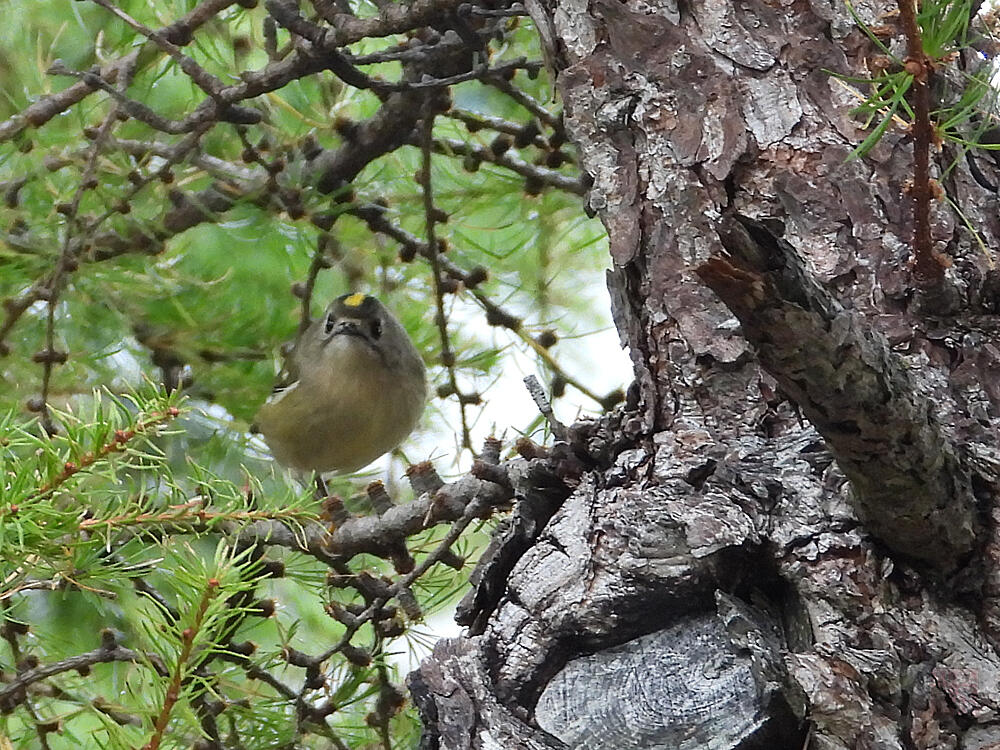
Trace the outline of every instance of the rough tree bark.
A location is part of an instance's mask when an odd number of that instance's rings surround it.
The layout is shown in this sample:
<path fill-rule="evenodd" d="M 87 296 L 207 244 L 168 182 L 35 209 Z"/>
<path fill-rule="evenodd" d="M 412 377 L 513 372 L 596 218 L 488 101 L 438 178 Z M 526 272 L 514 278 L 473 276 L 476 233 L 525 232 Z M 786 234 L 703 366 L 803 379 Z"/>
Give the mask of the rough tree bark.
<path fill-rule="evenodd" d="M 547 45 L 566 109 L 566 123 L 595 182 L 589 200 L 608 228 L 614 265 L 609 277 L 617 325 L 634 361 L 636 380 L 627 408 L 595 424 L 575 425 L 553 449 L 562 471 L 542 484 L 527 460 L 516 509 L 475 573 L 475 588 L 459 610 L 467 635 L 442 642 L 409 682 L 425 721 L 426 748 L 966 748 L 1000 748 L 1000 658 L 997 653 L 1000 542 L 996 534 L 998 387 L 998 275 L 992 263 L 1000 234 L 995 165 L 947 149 L 933 154 L 943 190 L 962 214 L 938 200 L 930 217 L 934 240 L 952 263 L 939 283 L 918 285 L 911 269 L 911 138 L 897 128 L 865 159 L 846 159 L 864 136 L 849 115 L 857 96 L 826 71 L 864 75 L 873 47 L 839 0 L 723 2 L 719 0 L 540 0 L 528 5 Z M 860 12 L 874 25 L 889 8 L 870 3 Z"/>

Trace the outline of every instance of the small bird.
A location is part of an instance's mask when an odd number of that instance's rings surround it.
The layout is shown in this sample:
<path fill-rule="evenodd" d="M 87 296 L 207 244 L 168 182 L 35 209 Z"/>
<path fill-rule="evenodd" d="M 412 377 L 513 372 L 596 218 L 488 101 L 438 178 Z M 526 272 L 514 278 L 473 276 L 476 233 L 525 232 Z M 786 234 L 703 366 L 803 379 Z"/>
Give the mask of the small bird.
<path fill-rule="evenodd" d="M 260 408 L 254 420 L 277 461 L 293 469 L 320 472 L 350 472 L 361 468 L 396 447 L 413 430 L 423 410 L 426 396 L 425 364 L 400 322 L 374 297 L 356 292 L 335 298 L 322 317 L 314 321 L 297 340 L 271 397 Z"/>

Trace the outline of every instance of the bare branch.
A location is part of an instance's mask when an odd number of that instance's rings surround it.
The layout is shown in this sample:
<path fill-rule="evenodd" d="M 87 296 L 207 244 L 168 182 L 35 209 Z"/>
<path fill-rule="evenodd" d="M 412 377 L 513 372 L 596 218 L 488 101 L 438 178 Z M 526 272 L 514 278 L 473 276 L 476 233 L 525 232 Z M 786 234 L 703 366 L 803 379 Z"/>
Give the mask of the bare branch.
<path fill-rule="evenodd" d="M 489 148 L 476 146 L 457 139 L 435 139 L 433 145 L 435 152 L 452 156 L 467 156 L 479 161 L 491 162 L 517 173 L 540 186 L 549 186 L 578 195 L 584 195 L 588 188 L 587 178 L 583 176 L 569 176 L 554 170 L 529 164 L 507 151 L 498 154 Z"/>
<path fill-rule="evenodd" d="M 722 242 L 733 257 L 712 259 L 696 271 L 742 322 L 744 336 L 757 347 L 761 365 L 773 375 L 825 439 L 853 487 L 859 512 L 885 544 L 906 554 L 950 570 L 974 545 L 979 528 L 970 468 L 938 418 L 944 405 L 926 400 L 921 389 L 878 332 L 863 325 L 809 277 L 802 260 L 786 242 L 774 238 L 764 226 L 743 217 L 728 220 L 721 231 Z"/>
<path fill-rule="evenodd" d="M 85 670 L 95 664 L 119 661 L 137 663 L 143 663 L 146 659 L 137 652 L 119 645 L 111 639 L 110 645 L 104 645 L 92 651 L 80 654 L 46 665 L 23 671 L 0 687 L 0 710 L 11 710 L 26 698 L 28 687 L 40 681 L 65 672 Z"/>
<path fill-rule="evenodd" d="M 234 521 L 223 524 L 224 531 L 236 534 L 239 542 L 271 544 L 301 551 L 328 563 L 345 560 L 362 552 L 384 557 L 391 557 L 393 543 L 438 524 L 458 520 L 474 500 L 483 508 L 497 508 L 510 500 L 512 494 L 509 488 L 466 476 L 434 492 L 423 495 L 410 503 L 391 507 L 383 515 L 352 517 L 331 532 L 318 523 L 296 528 L 280 521 L 264 520 L 244 525 Z"/>
<path fill-rule="evenodd" d="M 551 405 L 541 385 L 533 374 L 522 379 L 525 385 L 541 414 L 545 417 L 557 439 L 562 440 L 566 440 L 567 433 L 566 426 L 556 418 Z"/>
<path fill-rule="evenodd" d="M 25 110 L 0 123 L 0 142 L 13 138 L 29 127 L 39 127 L 86 97 L 96 89 L 89 82 L 82 81 L 60 92 L 42 98 L 28 106 Z M 164 39 L 181 46 L 188 44 L 193 38 L 194 31 L 226 8 L 236 4 L 237 0 L 205 0 L 187 14 L 158 32 Z M 134 66 L 143 50 L 139 49 L 117 61 L 103 67 L 97 75 L 108 84 L 114 84 L 121 72 Z"/>

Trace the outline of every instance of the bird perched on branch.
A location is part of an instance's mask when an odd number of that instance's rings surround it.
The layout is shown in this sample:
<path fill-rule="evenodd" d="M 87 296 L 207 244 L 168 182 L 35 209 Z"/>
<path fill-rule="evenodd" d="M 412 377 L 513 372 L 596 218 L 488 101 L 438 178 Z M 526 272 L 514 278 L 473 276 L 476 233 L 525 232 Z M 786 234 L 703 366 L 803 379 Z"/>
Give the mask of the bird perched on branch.
<path fill-rule="evenodd" d="M 426 395 L 424 363 L 401 323 L 374 297 L 358 293 L 338 297 L 298 338 L 272 395 L 257 412 L 255 422 L 277 461 L 295 470 L 323 472 L 354 472 L 396 447 L 414 428 L 422 412 Z"/>

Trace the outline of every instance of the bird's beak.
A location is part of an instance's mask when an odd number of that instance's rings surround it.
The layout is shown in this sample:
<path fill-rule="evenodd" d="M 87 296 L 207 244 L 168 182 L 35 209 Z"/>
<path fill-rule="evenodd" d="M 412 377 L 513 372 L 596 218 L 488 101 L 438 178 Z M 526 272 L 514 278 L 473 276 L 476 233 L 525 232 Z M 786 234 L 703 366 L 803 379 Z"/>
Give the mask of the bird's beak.
<path fill-rule="evenodd" d="M 367 340 L 368 338 L 360 321 L 353 319 L 341 319 L 336 324 L 330 336 L 330 339 L 337 336 L 342 335 L 352 336 Z"/>

